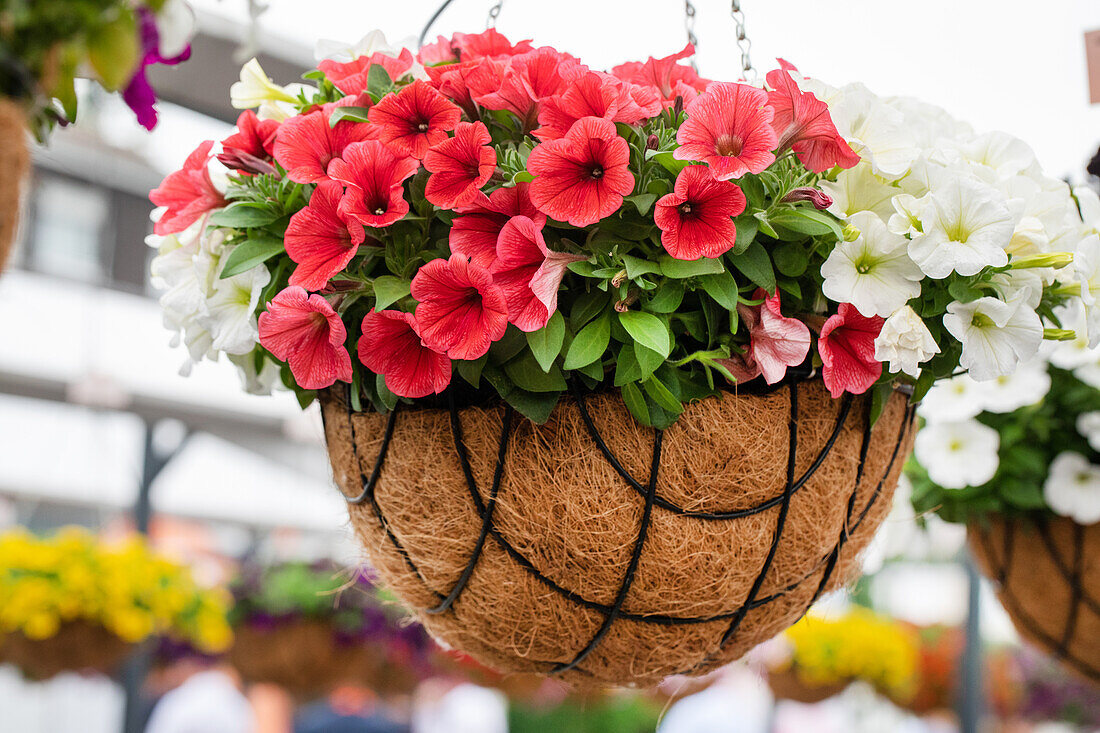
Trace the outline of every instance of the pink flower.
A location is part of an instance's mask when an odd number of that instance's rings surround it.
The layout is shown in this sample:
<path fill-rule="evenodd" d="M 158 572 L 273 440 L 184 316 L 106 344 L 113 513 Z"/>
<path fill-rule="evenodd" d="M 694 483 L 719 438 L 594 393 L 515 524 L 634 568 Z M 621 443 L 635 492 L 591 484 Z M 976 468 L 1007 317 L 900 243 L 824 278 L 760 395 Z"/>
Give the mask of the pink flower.
<path fill-rule="evenodd" d="M 421 161 L 429 148 L 447 139 L 447 133 L 454 130 L 461 117 L 461 110 L 425 81 L 416 80 L 395 94 L 388 94 L 369 110 L 368 119 L 379 127 L 379 139 L 393 148 L 397 152 Z"/>
<path fill-rule="evenodd" d="M 228 168 L 251 173 L 274 173 L 276 169 L 267 162 L 273 155 L 275 137 L 280 125 L 276 120 L 260 120 L 252 110 L 246 110 L 239 115 L 237 123 L 237 131 L 222 141 L 222 152 L 217 157 L 219 161 Z"/>
<path fill-rule="evenodd" d="M 765 91 L 746 84 L 714 82 L 686 108 L 687 118 L 677 132 L 677 142 L 681 145 L 674 152 L 675 159 L 707 162 L 715 178 L 726 180 L 740 177 L 747 173 L 757 174 L 768 168 L 775 159 L 773 152 L 778 138 L 771 124 L 774 112 L 767 106 L 768 96 Z"/>
<path fill-rule="evenodd" d="M 486 57 L 509 56 L 525 53 L 534 50 L 529 40 L 521 40 L 513 45 L 506 37 L 491 27 L 484 32 L 476 34 L 455 33 L 452 40 L 452 45 L 459 55 L 460 60 L 464 61 Z"/>
<path fill-rule="evenodd" d="M 445 209 L 451 209 L 471 203 L 494 172 L 497 160 L 491 137 L 485 125 L 479 121 L 474 123 L 459 122 L 454 137 L 449 138 L 429 149 L 424 159 L 424 166 L 431 174 L 426 185 L 425 196 L 432 204 Z"/>
<path fill-rule="evenodd" d="M 478 115 L 477 106 L 473 99 L 470 83 L 470 77 L 477 74 L 481 64 L 476 61 L 466 61 L 461 63 L 427 67 L 426 71 L 430 77 L 432 85 L 446 97 L 458 105 L 470 119 L 477 119 Z"/>
<path fill-rule="evenodd" d="M 690 66 L 676 62 L 694 55 L 695 50 L 692 44 L 688 44 L 681 52 L 661 59 L 649 58 L 645 63 L 633 62 L 626 63 L 612 68 L 612 74 L 623 80 L 655 89 L 667 106 L 671 106 L 677 97 L 681 97 L 685 103 L 690 101 L 706 88 L 709 82 L 701 77 Z"/>
<path fill-rule="evenodd" d="M 827 104 L 808 92 L 802 92 L 787 70 L 779 69 L 767 73 L 767 81 L 773 90 L 768 93 L 768 101 L 774 112 L 772 126 L 778 137 L 775 152 L 780 154 L 789 148 L 794 150 L 800 161 L 811 171 L 822 172 L 837 166 L 847 169 L 856 165 L 860 158 L 840 135 L 832 121 Z"/>
<path fill-rule="evenodd" d="M 411 293 L 418 303 L 415 313 L 423 342 L 428 348 L 445 353 L 453 359 L 474 360 L 485 354 L 493 342 L 503 337 L 508 325 L 508 311 L 503 291 L 494 281 L 489 270 L 472 263 L 463 255 L 453 254 L 449 260 L 435 259 L 422 266 L 412 280 Z"/>
<path fill-rule="evenodd" d="M 290 286 L 279 293 L 267 306 L 267 310 L 259 315 L 258 326 L 260 343 L 278 359 L 288 364 L 298 386 L 307 390 L 323 389 L 338 380 L 350 382 L 352 378 L 352 365 L 349 353 L 344 345 L 346 330 L 339 316 L 325 299 L 317 294 L 309 295 L 302 287 Z"/>
<path fill-rule="evenodd" d="M 497 257 L 491 268 L 496 284 L 502 288 L 507 305 L 508 320 L 522 331 L 529 332 L 543 328 L 557 307 L 558 290 L 568 264 L 585 258 L 581 256 L 551 251 L 547 247 L 541 230 L 543 226 L 524 216 L 516 216 L 507 222 L 501 231 L 496 246 Z"/>
<path fill-rule="evenodd" d="M 425 346 L 420 337 L 417 322 L 413 314 L 389 310 L 378 312 L 371 308 L 362 323 L 362 335 L 358 343 L 358 357 L 365 367 L 376 374 L 383 375 L 387 387 L 396 395 L 413 399 L 441 393 L 450 383 L 452 366 L 448 357 Z"/>
<path fill-rule="evenodd" d="M 274 147 L 274 158 L 287 172 L 287 178 L 298 183 L 312 183 L 326 178 L 331 162 L 341 157 L 348 146 L 374 137 L 377 132 L 370 124 L 341 121 L 333 128 L 329 123 L 330 115 L 337 105 L 328 105 L 304 115 L 292 117 L 284 121 L 277 132 Z"/>
<path fill-rule="evenodd" d="M 673 193 L 667 194 L 657 202 L 654 211 L 654 221 L 662 231 L 662 244 L 668 253 L 677 259 L 694 260 L 704 257 L 715 258 L 732 248 L 736 242 L 736 227 L 731 217 L 741 214 L 746 206 L 746 197 L 737 185 L 728 181 L 715 180 L 706 166 L 690 165 L 679 172 Z"/>
<path fill-rule="evenodd" d="M 527 169 L 536 177 L 531 184 L 531 199 L 537 208 L 550 217 L 581 227 L 588 226 L 614 213 L 621 205 L 624 197 L 632 192 L 635 180 L 629 169 L 629 146 L 617 133 L 614 123 L 603 118 L 587 117 L 577 121 L 563 138 L 542 143 L 534 148 L 528 159 Z"/>
<path fill-rule="evenodd" d="M 344 191 L 342 184 L 332 180 L 322 180 L 314 191 L 308 205 L 292 216 L 286 230 L 284 242 L 287 254 L 298 266 L 289 278 L 289 285 L 297 285 L 311 291 L 321 290 L 333 276 L 342 271 L 352 259 L 365 238 L 363 226 L 349 215 L 339 213 L 338 206 Z"/>
<path fill-rule="evenodd" d="M 350 216 L 366 226 L 377 228 L 386 227 L 404 217 L 409 211 L 408 202 L 404 199 L 402 183 L 419 169 L 419 164 L 414 158 L 398 157 L 384 144 L 375 139 L 349 145 L 344 151 L 342 158 L 334 160 L 330 167 L 331 178 L 348 185 L 339 206 L 339 213 L 343 216 Z"/>
<path fill-rule="evenodd" d="M 489 268 L 495 260 L 497 241 L 502 228 L 511 218 L 522 215 L 534 221 L 537 227 L 541 229 L 547 217 L 536 209 L 529 197 L 529 183 L 522 182 L 513 187 L 496 189 L 488 197 L 479 192 L 472 203 L 457 210 L 461 215 L 453 220 L 449 237 L 449 245 L 452 252 L 464 255 L 481 267 Z"/>
<path fill-rule="evenodd" d="M 541 141 L 562 138 L 576 121 L 584 117 L 598 117 L 628 124 L 635 124 L 659 114 L 663 108 L 661 101 L 654 90 L 625 82 L 607 74 L 592 72 L 581 72 L 565 84 L 563 93 L 543 99 L 539 105 L 538 119 L 541 127 L 533 132 Z"/>
<path fill-rule="evenodd" d="M 350 62 L 343 63 L 332 60 L 323 60 L 318 65 L 318 69 L 323 72 L 336 88 L 348 95 L 357 95 L 367 91 L 370 68 L 375 65 L 382 66 L 392 80 L 401 79 L 411 68 L 414 61 L 412 54 L 408 49 L 402 49 L 398 57 L 393 57 L 383 53 L 375 53 L 369 56 L 361 56 Z"/>
<path fill-rule="evenodd" d="M 741 383 L 762 375 L 768 384 L 774 384 L 782 380 L 788 367 L 802 364 L 809 351 L 811 340 L 809 328 L 800 320 L 782 316 L 778 292 L 770 296 L 760 287 L 753 296 L 753 300 L 764 299 L 763 304 L 755 306 L 738 305 L 738 310 L 743 326 L 749 331 L 750 341 L 748 351 L 734 360 L 720 360 Z"/>
<path fill-rule="evenodd" d="M 826 320 L 819 335 L 818 348 L 823 364 L 823 380 L 831 395 L 836 398 L 846 391 L 855 394 L 862 394 L 876 382 L 882 373 L 882 364 L 875 359 L 875 341 L 884 323 L 883 317 L 865 317 L 850 303 L 841 303 L 837 313 Z"/>
<path fill-rule="evenodd" d="M 226 206 L 228 202 L 214 186 L 208 168 L 213 141 L 204 141 L 187 158 L 182 169 L 168 175 L 159 187 L 150 191 L 150 200 L 155 206 L 168 208 L 154 226 L 154 233 L 161 236 L 181 232 L 210 211 Z"/>
<path fill-rule="evenodd" d="M 418 61 L 426 66 L 430 66 L 442 64 L 450 64 L 459 60 L 458 55 L 452 43 L 453 42 L 440 34 L 434 43 L 426 44 L 419 49 L 416 57 Z"/>

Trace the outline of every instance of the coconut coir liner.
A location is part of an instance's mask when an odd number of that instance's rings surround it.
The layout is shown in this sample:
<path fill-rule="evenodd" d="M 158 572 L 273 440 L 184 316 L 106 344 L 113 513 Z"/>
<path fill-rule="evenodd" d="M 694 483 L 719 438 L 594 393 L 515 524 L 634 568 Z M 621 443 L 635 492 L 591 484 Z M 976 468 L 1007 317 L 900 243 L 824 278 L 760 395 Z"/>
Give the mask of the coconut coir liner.
<path fill-rule="evenodd" d="M 818 703 L 842 693 L 850 684 L 851 680 L 834 681 L 818 685 L 812 685 L 802 680 L 793 668 L 780 671 L 768 671 L 768 684 L 777 700 L 783 699 L 808 704 Z"/>
<path fill-rule="evenodd" d="M 1009 519 L 991 516 L 971 523 L 968 528 L 970 546 L 982 571 L 998 585 L 997 593 L 1018 631 L 1030 642 L 1058 658 L 1071 669 L 1100 685 L 1100 524 L 1082 526 L 1068 519 Z"/>
<path fill-rule="evenodd" d="M 55 635 L 45 639 L 30 639 L 17 632 L 0 637 L 0 661 L 9 663 L 18 668 L 27 679 L 43 682 L 65 671 L 83 672 L 88 671 L 110 674 L 117 670 L 134 647 L 102 626 L 81 621 L 63 623 Z"/>
<path fill-rule="evenodd" d="M 820 593 L 842 585 L 858 572 L 857 557 L 884 518 L 911 441 L 911 416 L 905 395 L 894 394 L 866 440 L 869 399 L 832 400 L 818 379 L 785 386 L 770 395 L 727 395 L 692 403 L 662 437 L 654 499 L 667 505 L 645 508 L 656 432 L 635 422 L 615 391 L 590 395 L 584 400 L 596 430 L 622 466 L 643 488 L 632 487 L 611 465 L 587 429 L 576 399 L 563 398 L 544 426 L 513 417 L 489 534 L 476 554 L 484 522 L 463 473 L 448 409 L 415 408 L 399 411 L 370 500 L 349 506 L 351 520 L 383 580 L 412 608 L 432 635 L 492 668 L 504 671 L 554 673 L 575 684 L 652 684 L 673 673 L 701 674 L 732 660 L 795 622 Z M 342 396 L 331 391 L 321 397 L 334 480 L 348 498 L 361 495 L 384 442 L 389 415 L 349 412 Z M 455 410 L 478 494 L 487 509 L 507 407 L 493 406 Z M 456 588 L 472 558 L 476 560 L 459 595 L 443 613 L 427 613 Z M 789 472 L 806 479 L 784 501 Z M 646 530 L 633 574 L 629 574 L 643 524 Z M 736 518 L 708 519 L 686 513 L 737 514 Z M 768 563 L 783 507 L 787 508 L 773 555 Z M 793 406 L 798 431 L 792 447 L 790 425 Z M 629 575 L 628 593 L 618 598 Z"/>
<path fill-rule="evenodd" d="M 24 116 L 20 108 L 10 101 L 0 100 L 0 270 L 2 270 L 14 243 L 21 203 L 21 191 L 23 182 L 29 170 L 30 158 L 26 140 L 27 133 Z"/>

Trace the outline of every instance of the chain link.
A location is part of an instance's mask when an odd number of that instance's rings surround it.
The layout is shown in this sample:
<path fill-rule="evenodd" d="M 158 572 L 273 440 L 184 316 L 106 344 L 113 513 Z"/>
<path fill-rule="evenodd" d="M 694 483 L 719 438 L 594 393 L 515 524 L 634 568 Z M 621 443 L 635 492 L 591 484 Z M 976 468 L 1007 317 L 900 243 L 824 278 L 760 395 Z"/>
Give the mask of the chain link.
<path fill-rule="evenodd" d="M 735 24 L 735 33 L 737 44 L 740 49 L 742 70 L 747 79 L 755 74 L 751 60 L 750 53 L 752 45 L 751 41 L 747 36 L 745 26 L 745 16 L 741 6 L 740 0 L 731 0 L 731 15 Z"/>
<path fill-rule="evenodd" d="M 487 29 L 496 27 L 497 20 L 501 12 L 504 0 L 496 0 L 489 9 L 486 24 Z"/>
<path fill-rule="evenodd" d="M 685 27 L 687 43 L 694 47 L 699 43 L 695 33 L 696 9 L 692 0 L 685 0 L 684 4 L 685 22 Z M 698 71 L 697 61 L 694 53 L 690 59 L 692 68 Z"/>

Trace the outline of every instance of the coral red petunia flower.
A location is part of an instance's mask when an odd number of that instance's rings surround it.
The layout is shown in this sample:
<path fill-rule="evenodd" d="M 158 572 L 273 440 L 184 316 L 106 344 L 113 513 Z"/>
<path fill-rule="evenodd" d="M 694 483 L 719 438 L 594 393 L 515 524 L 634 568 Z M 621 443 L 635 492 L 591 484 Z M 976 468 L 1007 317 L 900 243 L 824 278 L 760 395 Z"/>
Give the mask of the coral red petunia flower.
<path fill-rule="evenodd" d="M 454 130 L 461 117 L 461 109 L 426 82 L 417 80 L 394 94 L 388 94 L 369 110 L 368 119 L 379 127 L 379 139 L 391 146 L 397 152 L 422 160 L 428 149 L 446 139 L 448 132 Z"/>
<path fill-rule="evenodd" d="M 788 149 L 793 149 L 799 159 L 809 170 L 820 173 L 836 166 L 846 169 L 854 167 L 861 159 L 840 135 L 833 122 L 827 104 L 810 93 L 801 90 L 788 71 L 780 69 L 769 72 L 766 78 L 772 91 L 768 92 L 769 105 L 775 110 L 772 126 L 778 137 L 775 151 L 777 155 Z"/>
<path fill-rule="evenodd" d="M 819 335 L 818 348 L 823 364 L 823 380 L 833 398 L 837 398 L 845 391 L 855 394 L 862 394 L 874 384 L 881 375 L 883 365 L 875 359 L 875 343 L 885 321 L 882 317 L 865 317 L 850 303 L 841 303 L 837 313 L 826 320 Z"/>
<path fill-rule="evenodd" d="M 582 256 L 552 251 L 547 248 L 541 226 L 526 216 L 516 216 L 507 222 L 499 235 L 496 252 L 497 256 L 491 268 L 496 283 L 502 288 L 507 304 L 509 322 L 528 333 L 544 327 L 552 314 L 557 310 L 557 297 L 560 284 L 569 263 L 586 259 Z"/>
<path fill-rule="evenodd" d="M 460 107 L 470 119 L 477 119 L 478 115 L 477 106 L 472 96 L 470 75 L 476 73 L 480 66 L 479 62 L 473 61 L 425 68 L 432 84 L 442 94 Z"/>
<path fill-rule="evenodd" d="M 776 157 L 772 152 L 778 140 L 776 133 L 771 124 L 774 112 L 767 104 L 768 96 L 764 90 L 746 84 L 715 82 L 686 107 L 687 118 L 676 133 L 679 146 L 674 152 L 675 159 L 707 162 L 715 178 L 726 180 L 740 177 L 747 173 L 760 173 L 773 163 Z"/>
<path fill-rule="evenodd" d="M 204 141 L 187 158 L 181 170 L 169 174 L 159 186 L 151 191 L 149 197 L 153 205 L 167 209 L 154 226 L 154 233 L 162 236 L 182 231 L 212 210 L 226 206 L 228 202 L 214 186 L 208 168 L 213 141 Z"/>
<path fill-rule="evenodd" d="M 321 290 L 333 276 L 343 270 L 355 255 L 365 236 L 363 226 L 347 214 L 340 214 L 337 209 L 345 188 L 340 183 L 332 180 L 320 181 L 307 206 L 292 216 L 286 230 L 284 241 L 287 254 L 298 266 L 289 278 L 289 284 L 300 286 L 310 291 Z"/>
<path fill-rule="evenodd" d="M 621 205 L 624 197 L 632 192 L 635 180 L 629 169 L 629 148 L 625 140 L 619 136 L 613 122 L 601 118 L 587 117 L 577 121 L 563 138 L 542 143 L 534 148 L 528 159 L 527 170 L 535 176 L 529 193 L 535 206 L 549 217 L 577 226 L 588 226 L 614 213 Z"/>
<path fill-rule="evenodd" d="M 454 135 L 429 149 L 424 158 L 424 167 L 431 173 L 426 185 L 425 196 L 429 202 L 443 209 L 451 209 L 471 203 L 495 170 L 497 160 L 496 153 L 491 144 L 492 138 L 484 124 L 480 121 L 473 123 L 459 122 Z"/>
<path fill-rule="evenodd" d="M 271 157 L 273 153 L 275 136 L 280 124 L 277 120 L 271 119 L 261 120 L 252 109 L 242 111 L 237 120 L 237 131 L 222 142 L 222 149 L 238 149 L 258 157 Z"/>
<path fill-rule="evenodd" d="M 448 64 L 459 61 L 458 54 L 451 40 L 439 34 L 435 42 L 421 46 L 416 55 L 416 60 L 428 68 L 435 65 Z"/>
<path fill-rule="evenodd" d="M 378 133 L 370 124 L 345 121 L 338 122 L 334 128 L 328 123 L 335 105 L 327 105 L 308 114 L 291 117 L 282 123 L 276 135 L 274 150 L 275 160 L 285 169 L 290 180 L 300 183 L 312 183 L 328 177 L 328 169 L 332 161 L 340 158 L 349 145 L 373 138 Z"/>
<path fill-rule="evenodd" d="M 574 58 L 548 47 L 544 47 L 528 53 L 504 59 L 483 59 L 476 69 L 468 75 L 468 81 L 473 99 L 480 105 L 491 110 L 504 110 L 512 113 L 522 120 L 526 130 L 534 126 L 540 103 L 561 93 L 570 80 L 584 72 L 585 68 Z"/>
<path fill-rule="evenodd" d="M 258 319 L 259 342 L 278 359 L 287 363 L 299 388 L 310 390 L 320 389 L 330 386 L 337 380 L 350 382 L 352 378 L 352 365 L 350 356 L 344 345 L 346 330 L 340 317 L 323 297 L 317 294 L 310 295 L 302 287 L 290 286 L 276 295 Z"/>
<path fill-rule="evenodd" d="M 746 197 L 737 185 L 728 181 L 716 180 L 705 166 L 689 165 L 680 172 L 675 183 L 674 191 L 657 201 L 654 211 L 654 221 L 662 231 L 662 245 L 672 257 L 684 260 L 695 260 L 702 257 L 715 258 L 732 248 L 736 241 L 736 227 L 731 218 L 742 213 L 746 206 Z"/>
<path fill-rule="evenodd" d="M 411 294 L 418 302 L 415 313 L 423 343 L 433 350 L 446 353 L 451 359 L 477 360 L 488 351 L 492 343 L 503 337 L 508 325 L 508 311 L 503 291 L 494 281 L 490 271 L 471 262 L 463 255 L 453 254 L 450 259 L 435 259 L 422 266 L 412 280 Z"/>
<path fill-rule="evenodd" d="M 409 212 L 409 203 L 404 199 L 402 183 L 419 169 L 419 164 L 414 158 L 399 157 L 385 145 L 377 140 L 369 140 L 349 145 L 343 152 L 342 158 L 334 160 L 330 166 L 330 176 L 348 186 L 339 205 L 339 214 L 354 218 L 364 225 L 376 228 L 386 227 L 404 217 Z"/>
<path fill-rule="evenodd" d="M 449 237 L 449 245 L 452 252 L 464 255 L 480 266 L 489 268 L 496 259 L 497 240 L 504 225 L 514 216 L 524 216 L 534 221 L 537 227 L 542 229 L 547 217 L 536 209 L 529 196 L 529 183 L 521 182 L 514 187 L 500 188 L 492 192 L 488 197 L 479 192 L 471 204 L 458 209 L 459 215 L 453 220 Z"/>
<path fill-rule="evenodd" d="M 744 326 L 749 333 L 750 341 L 748 351 L 732 360 L 720 360 L 741 383 L 762 375 L 768 384 L 774 384 L 782 380 L 788 367 L 802 364 L 809 351 L 811 340 L 809 328 L 800 320 L 783 316 L 778 291 L 773 295 L 769 295 L 760 287 L 753 296 L 753 300 L 764 300 L 762 304 L 754 306 L 738 304 L 738 312 Z"/>
<path fill-rule="evenodd" d="M 379 52 L 366 56 L 361 56 L 349 62 L 339 62 L 327 59 L 320 62 L 318 67 L 333 84 L 338 89 L 348 95 L 357 95 L 367 91 L 370 68 L 375 65 L 382 66 L 392 80 L 401 79 L 414 65 L 414 57 L 409 49 L 402 49 L 399 56 L 395 57 Z"/>
<path fill-rule="evenodd" d="M 494 29 L 490 28 L 481 33 L 475 34 L 455 33 L 452 39 L 452 46 L 458 53 L 461 61 L 470 60 L 485 57 L 510 56 L 524 53 L 534 50 L 529 40 L 522 40 L 512 44 L 505 36 Z"/>
<path fill-rule="evenodd" d="M 360 360 L 367 369 L 383 376 L 387 387 L 396 395 L 413 399 L 441 393 L 451 381 L 452 366 L 450 358 L 425 346 L 420 337 L 417 322 L 413 314 L 390 310 L 377 312 L 372 308 L 364 318 L 357 349 Z"/>
<path fill-rule="evenodd" d="M 672 105 L 677 97 L 681 97 L 685 103 L 690 101 L 706 88 L 709 82 L 697 74 L 692 66 L 676 63 L 695 54 L 694 46 L 689 43 L 681 52 L 659 59 L 651 57 L 645 62 L 629 62 L 615 67 L 611 70 L 613 75 L 623 80 L 655 89 L 668 106 Z"/>
<path fill-rule="evenodd" d="M 619 80 L 610 77 L 611 82 L 595 72 L 586 72 L 570 82 L 561 95 L 549 97 L 539 106 L 538 119 L 541 127 L 533 132 L 541 140 L 550 140 L 562 138 L 576 121 L 584 117 L 598 117 L 615 121 L 619 111 L 621 92 Z"/>

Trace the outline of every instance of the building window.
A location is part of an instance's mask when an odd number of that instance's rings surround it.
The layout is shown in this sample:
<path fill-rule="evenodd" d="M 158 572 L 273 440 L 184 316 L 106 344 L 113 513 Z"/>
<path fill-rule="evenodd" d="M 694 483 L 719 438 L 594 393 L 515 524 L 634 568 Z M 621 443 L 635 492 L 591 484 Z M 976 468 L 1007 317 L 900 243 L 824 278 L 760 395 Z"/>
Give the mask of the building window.
<path fill-rule="evenodd" d="M 43 177 L 36 187 L 32 206 L 33 220 L 30 228 L 26 263 L 29 269 L 47 274 L 89 282 L 98 283 L 107 280 L 107 253 L 103 252 L 104 232 L 110 208 L 110 198 L 104 190 L 56 177 Z"/>

